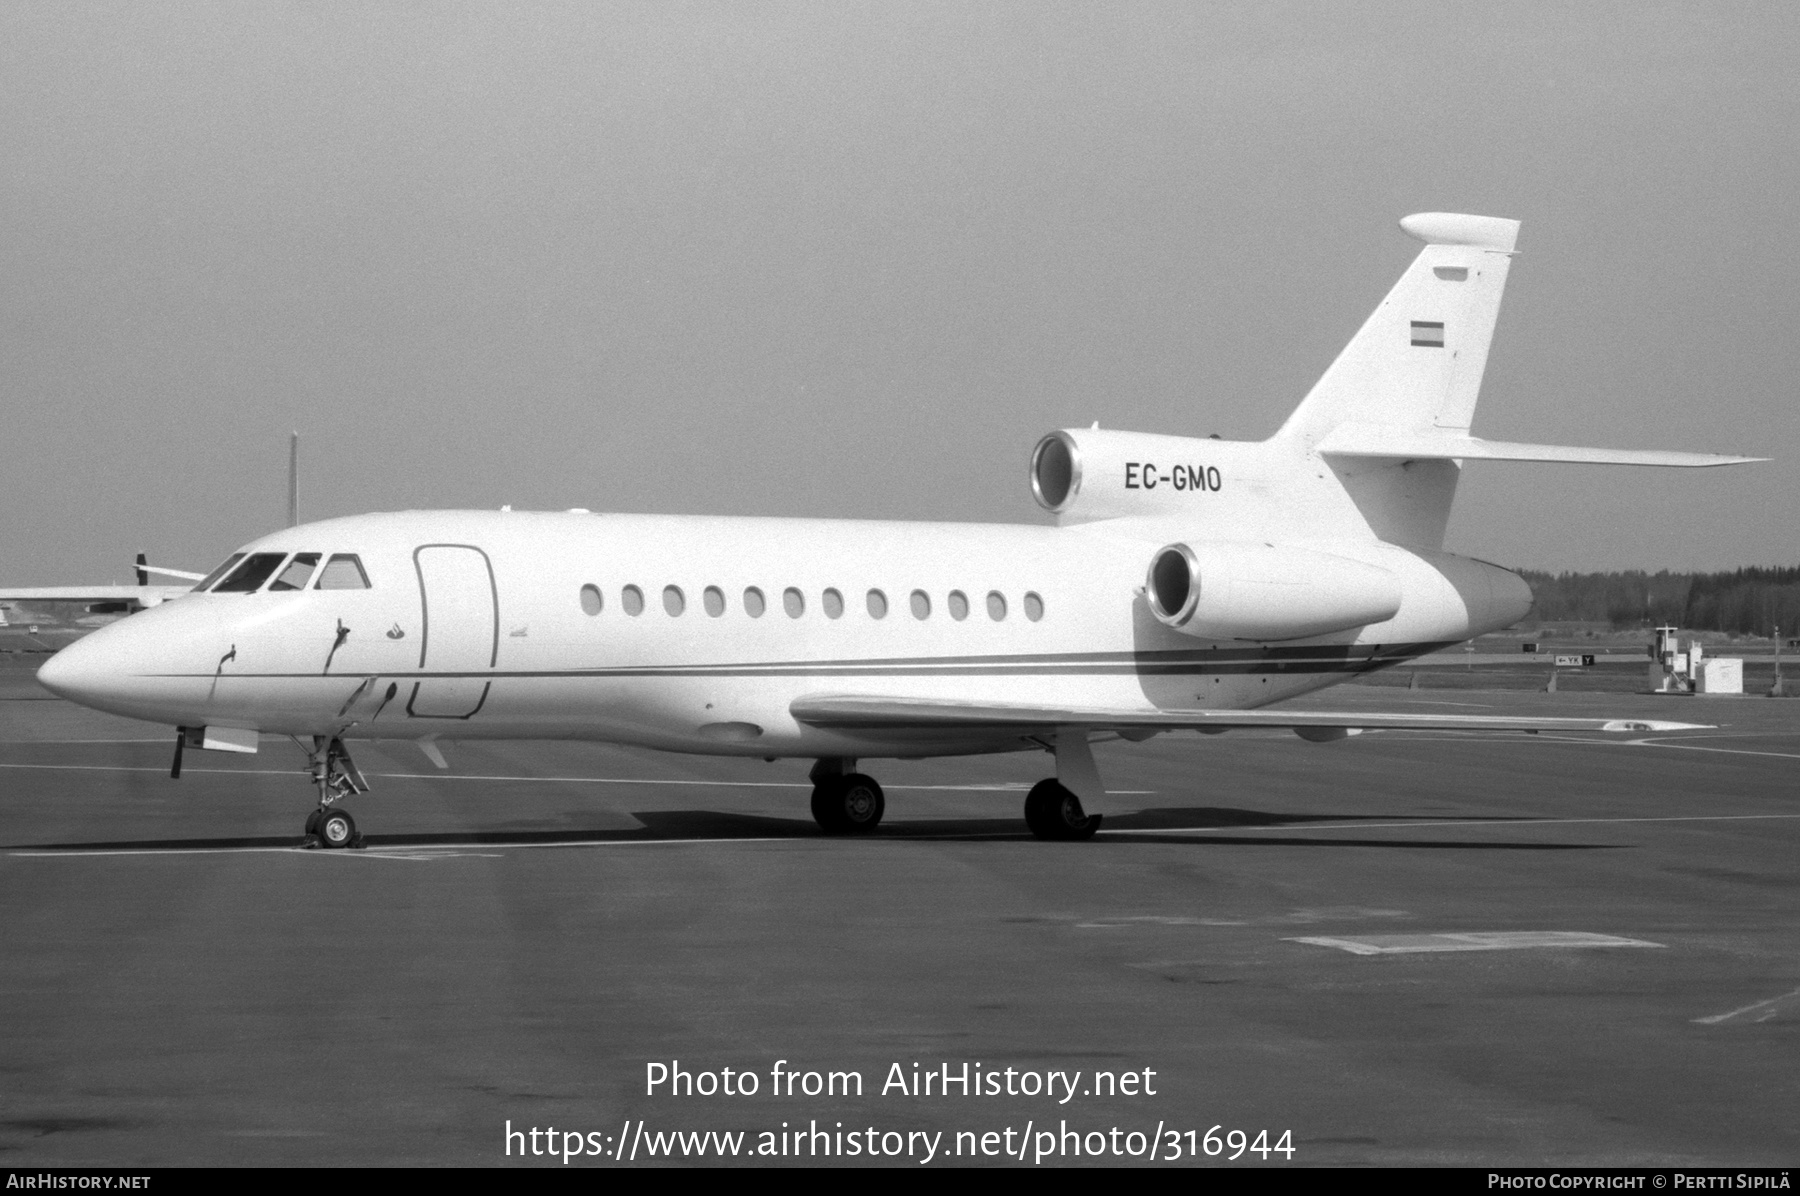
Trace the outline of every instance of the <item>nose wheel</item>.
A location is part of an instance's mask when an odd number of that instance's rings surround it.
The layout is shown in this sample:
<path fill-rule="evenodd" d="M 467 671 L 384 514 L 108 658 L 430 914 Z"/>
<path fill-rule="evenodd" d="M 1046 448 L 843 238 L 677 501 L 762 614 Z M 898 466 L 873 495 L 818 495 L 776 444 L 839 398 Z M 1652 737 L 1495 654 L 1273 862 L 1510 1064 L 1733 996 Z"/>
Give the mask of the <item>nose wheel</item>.
<path fill-rule="evenodd" d="M 309 842 L 328 849 L 359 848 L 363 846 L 362 836 L 356 831 L 354 820 L 347 810 L 321 808 L 311 813 L 306 824 L 306 832 Z"/>
<path fill-rule="evenodd" d="M 309 752 L 309 774 L 318 791 L 320 806 L 307 818 L 302 846 L 334 849 L 363 847 L 363 841 L 349 812 L 335 807 L 334 803 L 343 798 L 367 791 L 368 787 L 340 739 L 315 736 L 313 748 Z"/>

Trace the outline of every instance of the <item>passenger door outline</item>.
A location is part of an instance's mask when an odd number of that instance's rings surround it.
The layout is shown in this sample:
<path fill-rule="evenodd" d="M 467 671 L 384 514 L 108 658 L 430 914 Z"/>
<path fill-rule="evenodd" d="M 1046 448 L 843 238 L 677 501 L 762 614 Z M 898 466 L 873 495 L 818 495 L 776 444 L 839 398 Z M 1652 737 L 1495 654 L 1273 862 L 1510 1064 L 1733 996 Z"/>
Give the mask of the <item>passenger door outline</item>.
<path fill-rule="evenodd" d="M 481 680 L 474 677 L 423 678 L 416 681 L 406 707 L 409 717 L 469 720 L 481 710 L 491 689 L 491 680 Z M 426 671 L 431 649 L 431 592 L 422 555 L 433 549 L 472 552 L 479 557 L 487 580 L 489 601 L 487 611 L 491 624 L 485 669 L 492 670 L 497 662 L 499 618 L 497 584 L 491 560 L 478 546 L 459 543 L 428 543 L 415 548 L 413 555 L 421 602 L 421 618 L 419 671 Z M 451 640 L 452 632 L 440 622 L 440 657 L 445 654 L 444 643 Z M 449 606 L 442 599 L 443 591 L 440 579 L 440 607 Z"/>

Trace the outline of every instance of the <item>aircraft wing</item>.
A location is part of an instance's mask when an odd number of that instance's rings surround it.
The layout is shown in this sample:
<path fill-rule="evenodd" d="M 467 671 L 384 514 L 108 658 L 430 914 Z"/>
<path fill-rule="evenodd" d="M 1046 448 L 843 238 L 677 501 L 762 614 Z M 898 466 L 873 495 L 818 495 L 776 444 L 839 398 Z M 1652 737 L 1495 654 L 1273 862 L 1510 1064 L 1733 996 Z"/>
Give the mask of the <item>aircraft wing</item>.
<path fill-rule="evenodd" d="M 1191 729 L 1205 731 L 1257 728 L 1340 730 L 1436 730 L 1537 732 L 1541 731 L 1635 733 L 1705 729 L 1711 725 L 1647 719 L 1491 716 L 1426 713 L 1324 712 L 1270 708 L 1254 710 L 1186 710 L 1037 706 L 853 695 L 819 695 L 797 698 L 789 710 L 799 722 L 827 729 L 875 731 L 1016 730 L 1021 736 L 1068 727 L 1121 731 Z"/>
<path fill-rule="evenodd" d="M 104 623 L 187 594 L 191 586 L 96 585 L 92 586 L 0 587 L 0 626 L 8 636 L 17 635 L 17 628 L 28 628 L 36 647 L 59 647 Z"/>
<path fill-rule="evenodd" d="M 186 594 L 192 590 L 192 585 L 161 586 L 109 585 L 90 586 L 30 587 L 0 588 L 0 602 L 17 602 L 29 604 L 36 602 L 113 602 L 137 600 L 143 605 L 150 605 Z"/>

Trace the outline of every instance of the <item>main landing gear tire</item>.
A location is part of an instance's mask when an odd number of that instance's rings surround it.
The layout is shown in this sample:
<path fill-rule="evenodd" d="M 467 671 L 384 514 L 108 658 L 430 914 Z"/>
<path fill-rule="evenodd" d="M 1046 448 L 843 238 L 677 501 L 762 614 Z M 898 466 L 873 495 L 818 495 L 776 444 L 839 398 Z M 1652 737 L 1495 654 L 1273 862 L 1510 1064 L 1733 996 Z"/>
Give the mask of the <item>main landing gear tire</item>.
<path fill-rule="evenodd" d="M 1032 833 L 1043 840 L 1074 841 L 1091 839 L 1100 826 L 1102 815 L 1086 815 L 1077 796 L 1054 779 L 1046 779 L 1033 787 L 1025 801 L 1025 820 Z"/>
<path fill-rule="evenodd" d="M 354 822 L 347 810 L 327 809 L 315 812 L 316 823 L 309 818 L 309 834 L 315 834 L 320 846 L 329 849 L 338 849 L 358 846 L 360 841 Z"/>
<path fill-rule="evenodd" d="M 885 813 L 885 799 L 882 789 L 874 779 L 862 774 L 852 773 L 843 776 L 825 779 L 814 787 L 811 803 L 812 812 L 821 829 L 831 834 L 860 834 L 874 831 Z"/>

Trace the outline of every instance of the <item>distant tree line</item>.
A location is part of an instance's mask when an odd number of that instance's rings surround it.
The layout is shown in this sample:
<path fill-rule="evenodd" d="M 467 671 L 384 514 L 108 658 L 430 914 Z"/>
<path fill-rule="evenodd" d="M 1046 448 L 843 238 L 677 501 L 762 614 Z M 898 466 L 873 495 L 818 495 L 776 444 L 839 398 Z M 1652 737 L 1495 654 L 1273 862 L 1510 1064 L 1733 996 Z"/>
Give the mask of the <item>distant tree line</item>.
<path fill-rule="evenodd" d="M 1546 622 L 1579 621 L 1608 623 L 1616 630 L 1670 623 L 1686 629 L 1769 636 L 1779 624 L 1785 637 L 1800 635 L 1800 568 L 1751 568 L 1719 573 L 1625 572 L 1552 574 L 1529 570 L 1519 570 L 1535 595 L 1534 619 Z"/>

